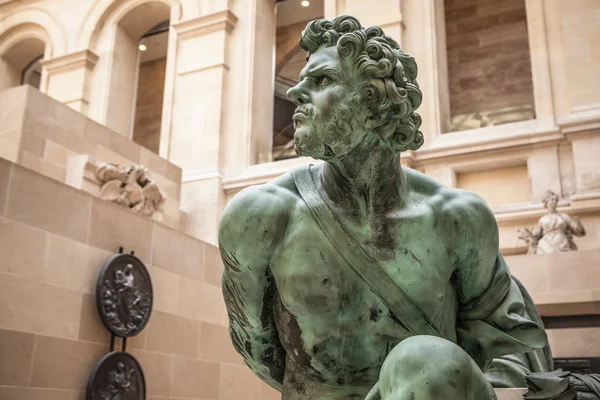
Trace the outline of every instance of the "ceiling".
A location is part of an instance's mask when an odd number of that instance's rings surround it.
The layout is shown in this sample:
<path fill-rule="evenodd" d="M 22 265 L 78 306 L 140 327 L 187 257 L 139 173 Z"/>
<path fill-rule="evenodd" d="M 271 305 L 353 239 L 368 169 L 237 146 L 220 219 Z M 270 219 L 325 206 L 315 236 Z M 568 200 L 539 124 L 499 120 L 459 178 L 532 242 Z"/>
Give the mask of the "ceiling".
<path fill-rule="evenodd" d="M 276 4 L 277 20 L 277 27 L 281 27 L 291 25 L 299 22 L 321 18 L 324 16 L 324 0 L 309 0 L 310 4 L 307 8 L 301 5 L 301 0 L 285 0 Z"/>
<path fill-rule="evenodd" d="M 139 43 L 146 45 L 146 50 L 141 52 L 140 57 L 140 63 L 151 61 L 156 59 L 163 58 L 167 56 L 168 43 L 168 31 L 142 38 Z"/>

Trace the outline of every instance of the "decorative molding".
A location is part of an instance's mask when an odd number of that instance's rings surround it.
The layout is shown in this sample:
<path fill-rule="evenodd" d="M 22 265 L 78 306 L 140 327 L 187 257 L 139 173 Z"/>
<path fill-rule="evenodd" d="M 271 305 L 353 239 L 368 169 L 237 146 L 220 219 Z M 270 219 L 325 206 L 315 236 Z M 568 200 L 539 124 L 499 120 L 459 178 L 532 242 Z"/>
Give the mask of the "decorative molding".
<path fill-rule="evenodd" d="M 225 31 L 230 34 L 238 22 L 238 17 L 228 10 L 225 10 L 195 18 L 175 23 L 172 26 L 177 34 L 182 37 L 189 38 L 219 31 Z"/>
<path fill-rule="evenodd" d="M 502 211 L 499 206 L 492 208 L 499 226 L 513 225 L 518 222 L 530 220 L 537 220 L 546 214 L 546 210 L 541 203 L 521 203 L 517 204 L 504 206 L 506 211 Z M 600 198 L 591 199 L 587 201 L 577 201 L 571 197 L 570 203 L 563 201 L 559 202 L 558 211 L 578 215 L 593 213 L 597 213 L 600 208 Z"/>
<path fill-rule="evenodd" d="M 577 193 L 572 195 L 571 197 L 571 201 L 574 202 L 584 201 L 595 200 L 600 200 L 600 192 L 589 192 L 585 193 Z"/>
<path fill-rule="evenodd" d="M 574 107 L 571 112 L 571 113 L 563 117 L 559 117 L 557 122 L 564 133 L 568 134 L 596 129 L 600 129 L 600 103 L 596 103 L 590 105 Z"/>
<path fill-rule="evenodd" d="M 40 61 L 41 63 L 48 73 L 59 73 L 81 68 L 85 68 L 89 70 L 92 70 L 99 58 L 96 54 L 89 50 L 84 50 L 47 60 Z"/>
<path fill-rule="evenodd" d="M 296 167 L 308 164 L 318 165 L 324 161 L 317 160 L 307 157 L 298 157 L 290 159 L 268 163 L 252 165 L 248 167 L 241 173 L 232 178 L 226 177 L 223 182 L 223 188 L 227 194 L 234 193 L 248 186 L 265 183 L 287 172 Z"/>
<path fill-rule="evenodd" d="M 228 71 L 230 70 L 230 66 L 225 63 L 215 63 L 217 64 L 213 64 L 200 67 L 187 70 L 180 72 L 177 73 L 178 76 L 183 76 L 191 74 L 219 68 L 223 68 Z"/>
<path fill-rule="evenodd" d="M 222 180 L 225 178 L 222 172 L 218 170 L 197 170 L 195 171 L 184 172 L 182 176 L 182 183 L 196 182 L 198 181 L 214 179 L 218 178 Z"/>
<path fill-rule="evenodd" d="M 530 120 L 532 121 L 518 122 L 508 124 L 444 134 L 437 137 L 428 147 L 416 151 L 416 157 L 418 162 L 428 161 L 432 159 L 442 159 L 451 155 L 462 155 L 492 150 L 496 150 L 551 141 L 559 141 L 565 139 L 559 128 L 551 121 Z"/>

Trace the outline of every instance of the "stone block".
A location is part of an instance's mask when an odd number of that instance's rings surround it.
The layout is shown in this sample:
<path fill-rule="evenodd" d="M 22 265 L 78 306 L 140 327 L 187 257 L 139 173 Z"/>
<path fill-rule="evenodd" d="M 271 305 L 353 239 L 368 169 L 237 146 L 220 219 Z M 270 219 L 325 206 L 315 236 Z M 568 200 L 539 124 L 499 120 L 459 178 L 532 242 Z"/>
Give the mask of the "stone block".
<path fill-rule="evenodd" d="M 220 384 L 221 394 L 219 398 L 221 400 L 236 400 L 242 398 L 246 400 L 261 400 L 262 392 L 261 381 L 255 377 L 253 373 L 246 367 L 224 364 L 221 365 L 221 380 Z"/>
<path fill-rule="evenodd" d="M 12 167 L 12 163 L 0 157 L 0 216 L 4 216 L 8 190 L 9 192 L 9 186 L 10 178 Z"/>
<path fill-rule="evenodd" d="M 47 255 L 41 277 L 42 281 L 61 287 L 87 293 L 94 294 L 97 277 L 102 267 L 110 257 L 112 253 L 103 249 L 99 249 L 83 243 L 56 235 L 50 235 L 48 243 L 48 248 Z"/>
<path fill-rule="evenodd" d="M 179 294 L 177 314 L 197 320 L 223 326 L 228 326 L 228 320 L 225 305 L 222 294 L 221 288 L 199 281 L 187 278 L 182 276 L 179 282 Z"/>
<path fill-rule="evenodd" d="M 263 382 L 261 386 L 262 394 L 262 400 L 281 400 L 282 396 L 280 392 L 276 390 L 264 383 Z"/>
<path fill-rule="evenodd" d="M 129 164 L 140 164 L 140 155 L 142 147 L 128 138 L 124 136 L 116 134 L 112 134 L 110 140 L 110 150 L 111 150 L 125 157 L 130 160 Z"/>
<path fill-rule="evenodd" d="M 86 119 L 85 123 L 84 132 L 84 136 L 96 144 L 107 148 L 111 148 L 111 140 L 112 136 L 116 134 L 104 126 L 90 119 Z"/>
<path fill-rule="evenodd" d="M 18 166 L 13 166 L 9 197 L 5 213 L 6 217 L 41 229 L 80 241 L 85 242 L 88 235 L 92 197 L 68 186 Z"/>
<path fill-rule="evenodd" d="M 72 400 L 70 391 L 63 390 L 22 387 L 0 387 L 0 399 L 5 400 Z"/>
<path fill-rule="evenodd" d="M 200 302 L 198 306 L 201 320 L 207 322 L 223 326 L 228 326 L 229 322 L 227 316 L 227 312 L 221 288 L 206 283 L 202 283 L 202 289 L 200 293 Z"/>
<path fill-rule="evenodd" d="M 59 144 L 64 145 L 66 144 L 66 139 L 67 131 L 65 126 L 60 122 L 50 118 L 44 113 L 34 109 L 28 108 L 24 116 L 23 129 L 25 135 L 30 134 L 34 134 L 42 138 L 51 140 Z M 28 106 L 30 101 L 28 99 Z"/>
<path fill-rule="evenodd" d="M 50 388 L 83 391 L 94 366 L 99 359 L 107 352 L 107 345 L 44 336 L 37 336 L 34 354 L 31 386 L 42 388 Z"/>
<path fill-rule="evenodd" d="M 46 140 L 32 133 L 24 133 L 21 138 L 21 149 L 40 157 L 43 157 L 45 152 Z"/>
<path fill-rule="evenodd" d="M 41 230 L 8 219 L 0 218 L 0 255 L 0 271 L 15 275 L 36 279 L 38 278 L 44 267 L 48 238 L 48 234 Z"/>
<path fill-rule="evenodd" d="M 221 287 L 222 275 L 224 267 L 220 254 L 219 248 L 215 246 L 207 244 L 205 248 L 205 254 L 203 266 L 204 270 L 204 281 L 212 285 Z"/>
<path fill-rule="evenodd" d="M 523 395 L 527 390 L 525 389 L 517 388 L 515 389 L 496 389 L 496 393 L 498 397 L 498 400 L 523 400 Z"/>
<path fill-rule="evenodd" d="M 136 349 L 142 350 L 146 348 L 147 338 L 147 331 L 144 329 L 142 332 L 135 336 L 128 338 L 127 343 L 127 348 Z"/>
<path fill-rule="evenodd" d="M 137 163 L 111 149 L 104 146 L 105 145 L 98 144 L 96 152 L 96 161 L 99 163 L 103 162 L 108 163 L 115 163 L 124 165 L 128 165 L 137 164 Z"/>
<path fill-rule="evenodd" d="M 20 150 L 17 162 L 19 165 L 59 182 L 64 182 L 66 177 L 66 169 L 62 166 L 53 163 L 41 157 L 27 151 Z"/>
<path fill-rule="evenodd" d="M 173 369 L 171 395 L 173 397 L 200 399 L 224 399 L 220 393 L 219 389 L 220 369 L 218 363 L 208 362 L 200 360 L 180 357 L 174 357 L 173 364 Z M 242 396 L 237 399 L 243 398 L 245 400 L 250 398 L 246 396 Z"/>
<path fill-rule="evenodd" d="M 1 136 L 9 132 L 21 132 L 23 126 L 23 122 L 25 113 L 23 108 L 1 108 L 0 115 L 0 136 Z"/>
<path fill-rule="evenodd" d="M 110 334 L 101 321 L 96 304 L 96 296 L 89 294 L 84 294 L 82 298 L 82 303 L 78 335 L 79 340 L 104 344 L 109 343 L 110 338 Z"/>
<path fill-rule="evenodd" d="M 600 357 L 600 346 L 597 345 L 600 343 L 600 327 L 591 327 L 589 328 L 554 329 L 548 330 L 549 341 L 552 349 L 553 356 L 557 358 L 597 357 Z"/>
<path fill-rule="evenodd" d="M 94 198 L 92 204 L 92 210 L 89 241 L 90 245 L 116 253 L 121 245 L 127 253 L 134 249 L 136 255 L 145 263 L 150 263 L 153 225 L 153 221 L 145 217 L 136 214 L 132 211 L 100 199 Z"/>
<path fill-rule="evenodd" d="M 148 396 L 169 396 L 171 389 L 171 376 L 173 368 L 173 356 L 162 354 L 139 350 L 131 350 L 131 354 L 138 360 L 144 371 L 147 387 L 147 392 Z"/>
<path fill-rule="evenodd" d="M 4 385 L 11 386 L 28 386 L 31 375 L 31 365 L 33 357 L 34 341 L 35 336 L 32 334 L 14 331 L 0 329 L 0 354 L 1 358 L 0 367 L 0 386 Z"/>
<path fill-rule="evenodd" d="M 234 364 L 245 365 L 244 361 L 234 348 L 230 338 L 229 331 L 227 327 L 212 324 L 203 322 L 200 329 L 201 334 L 200 343 L 200 358 L 207 361 L 224 362 Z"/>
<path fill-rule="evenodd" d="M 181 183 L 182 175 L 182 169 L 176 165 L 169 162 L 167 162 L 166 174 L 166 178 L 176 183 Z"/>
<path fill-rule="evenodd" d="M 167 173 L 167 161 L 159 156 L 155 153 L 141 146 L 140 155 L 140 164 L 146 167 L 153 172 L 165 177 Z"/>
<path fill-rule="evenodd" d="M 68 131 L 67 134 L 67 142 L 69 150 L 77 154 L 90 155 L 88 156 L 96 158 L 96 148 L 99 145 L 92 140 L 83 136 L 76 132 Z"/>
<path fill-rule="evenodd" d="M 177 312 L 178 290 L 178 286 L 179 276 L 166 270 L 152 266 L 147 266 L 151 276 L 154 294 L 154 298 L 153 309 L 173 314 Z"/>
<path fill-rule="evenodd" d="M 46 143 L 44 153 L 44 159 L 64 168 L 67 166 L 69 157 L 76 154 L 71 151 L 64 145 L 60 145 L 50 140 L 46 140 Z"/>
<path fill-rule="evenodd" d="M 0 91 L 0 110 L 7 110 L 24 109 L 25 107 L 28 91 L 31 88 L 27 86 L 16 86 Z"/>
<path fill-rule="evenodd" d="M 0 157 L 13 162 L 16 162 L 19 156 L 20 138 L 21 136 L 20 131 L 14 130 L 8 130 L 0 133 Z"/>
<path fill-rule="evenodd" d="M 191 319 L 178 316 L 157 311 L 153 311 L 152 315 L 146 328 L 146 350 L 189 357 L 197 357 L 199 346 L 199 322 Z"/>
<path fill-rule="evenodd" d="M 600 281 L 600 268 L 598 268 L 598 262 L 600 258 L 600 251 L 586 251 L 566 252 L 544 255 L 545 268 L 547 269 L 546 274 L 548 278 L 548 290 L 551 292 L 569 292 L 591 290 L 597 289 Z"/>
<path fill-rule="evenodd" d="M 78 334 L 82 297 L 81 293 L 6 274 L 0 272 L 0 328 L 74 339 Z"/>
<path fill-rule="evenodd" d="M 199 280 L 202 279 L 203 271 L 202 261 L 204 256 L 204 244 L 199 241 L 171 228 L 166 227 L 160 223 L 156 223 L 154 231 L 152 255 L 152 265 L 188 277 Z"/>

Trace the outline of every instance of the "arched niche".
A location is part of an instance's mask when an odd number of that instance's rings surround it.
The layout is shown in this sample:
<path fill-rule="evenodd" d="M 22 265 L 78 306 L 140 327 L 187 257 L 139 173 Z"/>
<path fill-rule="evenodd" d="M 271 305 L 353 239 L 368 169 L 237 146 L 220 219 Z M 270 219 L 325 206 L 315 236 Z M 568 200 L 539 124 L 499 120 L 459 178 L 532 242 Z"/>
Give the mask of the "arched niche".
<path fill-rule="evenodd" d="M 24 23 L 5 31 L 0 37 L 0 90 L 24 84 L 29 84 L 37 89 L 44 90 L 41 61 L 53 50 L 48 33 L 45 29 L 38 25 L 33 23 Z"/>
<path fill-rule="evenodd" d="M 82 27 L 79 44 L 80 48 L 88 48 L 100 57 L 93 71 L 90 94 L 89 116 L 126 137 L 134 138 L 136 106 L 138 95 L 138 85 L 140 77 L 140 63 L 143 59 L 143 54 L 139 48 L 142 39 L 157 26 L 164 26 L 166 21 L 167 32 L 171 30 L 170 26 L 180 18 L 180 5 L 178 1 L 164 0 L 136 0 L 132 1 L 100 1 L 87 16 Z M 164 65 L 163 82 L 174 68 L 167 68 L 167 62 L 172 63 L 177 43 L 167 38 Z M 158 151 L 158 144 L 147 145 L 152 151 Z M 159 120 L 157 128 L 159 137 L 162 125 Z M 162 104 L 157 108 L 162 111 Z M 163 98 L 161 92 L 161 103 Z"/>

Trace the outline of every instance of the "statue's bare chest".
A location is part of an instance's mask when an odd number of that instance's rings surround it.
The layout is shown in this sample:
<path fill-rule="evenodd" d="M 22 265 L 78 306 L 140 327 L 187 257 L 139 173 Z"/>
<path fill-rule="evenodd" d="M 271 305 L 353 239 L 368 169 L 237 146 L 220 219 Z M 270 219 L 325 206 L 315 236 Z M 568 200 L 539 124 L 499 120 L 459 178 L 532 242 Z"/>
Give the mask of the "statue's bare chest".
<path fill-rule="evenodd" d="M 347 312 L 364 314 L 376 319 L 376 311 L 385 308 L 366 282 L 358 275 L 331 243 L 307 209 L 299 209 L 289 226 L 272 261 L 271 267 L 283 305 L 296 316 L 341 315 Z M 442 297 L 447 295 L 449 279 L 452 273 L 452 259 L 447 255 L 446 247 L 425 213 L 413 212 L 409 218 L 389 218 L 384 229 L 348 225 L 355 231 L 355 238 L 365 250 L 378 259 L 392 280 L 425 309 L 438 306 Z M 387 239 L 381 235 L 389 235 Z"/>

